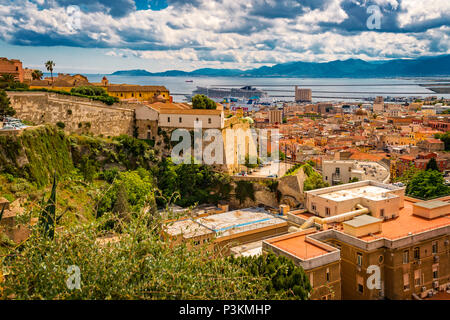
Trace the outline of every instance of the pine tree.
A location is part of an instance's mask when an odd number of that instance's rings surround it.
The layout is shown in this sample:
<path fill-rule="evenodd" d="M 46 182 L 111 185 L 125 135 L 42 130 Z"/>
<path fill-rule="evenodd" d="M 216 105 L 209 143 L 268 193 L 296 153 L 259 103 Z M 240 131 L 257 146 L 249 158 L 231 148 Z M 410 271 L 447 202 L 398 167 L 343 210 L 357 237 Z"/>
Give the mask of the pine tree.
<path fill-rule="evenodd" d="M 128 194 L 124 184 L 120 184 L 118 188 L 117 197 L 115 203 L 114 202 L 113 212 L 118 214 L 120 218 L 127 219 L 128 215 L 130 211 L 128 200 Z"/>
<path fill-rule="evenodd" d="M 426 166 L 426 170 L 434 170 L 439 171 L 439 167 L 438 166 L 435 158 L 431 158 L 427 164 Z"/>
<path fill-rule="evenodd" d="M 9 98 L 4 90 L 0 90 L 0 115 L 1 117 L 10 116 L 14 116 L 16 113 L 16 111 L 11 107 Z"/>
<path fill-rule="evenodd" d="M 39 220 L 39 225 L 41 226 L 43 233 L 47 235 L 50 239 L 54 239 L 54 235 L 56 222 L 56 188 L 57 184 L 56 177 L 56 173 L 54 176 L 52 189 L 51 194 L 44 210 L 40 213 Z"/>

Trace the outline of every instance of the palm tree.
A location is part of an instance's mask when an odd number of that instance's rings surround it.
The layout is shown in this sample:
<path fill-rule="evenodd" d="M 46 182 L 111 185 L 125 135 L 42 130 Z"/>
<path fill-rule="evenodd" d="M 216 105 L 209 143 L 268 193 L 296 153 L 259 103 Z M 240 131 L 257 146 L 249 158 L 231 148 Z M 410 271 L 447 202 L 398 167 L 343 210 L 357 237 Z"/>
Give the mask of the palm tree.
<path fill-rule="evenodd" d="M 50 60 L 45 63 L 46 70 L 50 71 L 52 80 L 52 86 L 53 84 L 53 68 L 55 65 L 55 63 L 51 60 Z"/>
<path fill-rule="evenodd" d="M 34 70 L 32 73 L 32 79 L 35 80 L 42 80 L 40 79 L 44 76 L 43 75 L 42 71 L 38 70 Z"/>

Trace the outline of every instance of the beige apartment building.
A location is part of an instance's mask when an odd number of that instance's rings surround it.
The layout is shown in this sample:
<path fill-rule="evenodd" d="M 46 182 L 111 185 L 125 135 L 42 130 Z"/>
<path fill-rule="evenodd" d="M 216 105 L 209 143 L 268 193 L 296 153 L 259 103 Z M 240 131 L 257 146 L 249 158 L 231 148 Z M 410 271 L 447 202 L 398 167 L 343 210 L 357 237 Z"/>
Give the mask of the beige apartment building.
<path fill-rule="evenodd" d="M 282 122 L 282 110 L 269 110 L 269 123 L 273 124 L 276 123 L 281 124 Z"/>
<path fill-rule="evenodd" d="M 374 217 L 384 219 L 395 217 L 399 208 L 403 207 L 404 187 L 399 187 L 392 185 L 384 184 L 373 181 L 367 180 L 364 181 L 314 190 L 305 192 L 306 196 L 306 207 L 308 211 L 320 217 L 331 217 L 351 212 L 361 207 L 366 208 Z"/>
<path fill-rule="evenodd" d="M 348 160 L 322 160 L 322 172 L 323 180 L 333 186 L 344 183 L 349 183 L 352 179 L 356 179 L 357 181 L 370 180 L 381 182 L 386 182 L 389 178 L 389 169 L 386 164 L 368 161 Z"/>
<path fill-rule="evenodd" d="M 429 201 L 422 201 L 404 196 L 404 188 L 369 181 L 355 183 L 305 192 L 308 213 L 288 213 L 288 218 L 306 230 L 317 230 L 308 235 L 309 238 L 335 247 L 340 252 L 341 289 L 342 299 L 422 299 L 450 289 L 450 197 Z M 379 283 L 374 283 L 375 273 L 378 274 Z"/>
<path fill-rule="evenodd" d="M 295 101 L 298 102 L 311 102 L 312 100 L 312 89 L 298 88 L 298 86 L 295 86 Z"/>
<path fill-rule="evenodd" d="M 308 237 L 316 231 L 312 229 L 302 231 L 296 232 L 264 240 L 262 243 L 262 248 L 264 252 L 272 252 L 278 255 L 284 256 L 294 261 L 297 266 L 301 266 L 304 270 L 310 282 L 312 289 L 310 298 L 314 300 L 341 300 L 341 283 L 340 254 L 339 250 L 334 247 Z"/>

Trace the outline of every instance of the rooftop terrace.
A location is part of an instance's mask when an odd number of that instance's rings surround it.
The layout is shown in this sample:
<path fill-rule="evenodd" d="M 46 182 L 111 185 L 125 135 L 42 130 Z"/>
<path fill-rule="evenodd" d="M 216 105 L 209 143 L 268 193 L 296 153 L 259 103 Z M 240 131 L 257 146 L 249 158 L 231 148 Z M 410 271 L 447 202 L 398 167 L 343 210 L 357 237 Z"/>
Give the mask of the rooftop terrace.
<path fill-rule="evenodd" d="M 307 234 L 302 234 L 298 235 L 295 235 L 288 237 L 283 236 L 278 238 L 280 240 L 269 241 L 272 245 L 292 254 L 293 255 L 303 260 L 314 258 L 329 253 L 330 251 L 318 246 L 311 242 L 306 239 Z"/>
<path fill-rule="evenodd" d="M 382 224 L 382 232 L 375 235 L 371 235 L 362 237 L 360 239 L 365 241 L 369 241 L 381 238 L 385 238 L 391 240 L 397 239 L 412 235 L 446 226 L 450 226 L 450 211 L 446 216 L 442 216 L 434 219 L 427 219 L 414 215 L 413 214 L 413 201 L 405 199 L 404 206 L 400 211 L 398 217 L 394 219 L 385 221 Z"/>
<path fill-rule="evenodd" d="M 268 213 L 268 212 L 261 208 L 246 208 L 246 209 L 231 211 L 220 214 L 212 215 L 195 220 L 202 225 L 215 231 L 218 237 L 223 236 L 227 236 L 243 232 L 266 227 L 269 227 L 281 224 L 286 224 L 286 221 Z"/>
<path fill-rule="evenodd" d="M 170 236 L 175 236 L 183 234 L 184 239 L 213 233 L 218 237 L 228 236 L 240 233 L 263 228 L 280 226 L 288 224 L 285 220 L 273 215 L 261 208 L 247 208 L 244 209 L 215 214 L 200 218 L 179 220 L 174 222 L 168 223 L 166 227 L 166 231 Z"/>
<path fill-rule="evenodd" d="M 358 198 L 363 197 L 375 201 L 384 199 L 395 196 L 386 193 L 392 190 L 378 186 L 370 185 L 360 187 L 356 187 L 342 190 L 334 191 L 328 193 L 320 194 L 320 196 L 329 200 L 338 201 L 344 201 Z"/>

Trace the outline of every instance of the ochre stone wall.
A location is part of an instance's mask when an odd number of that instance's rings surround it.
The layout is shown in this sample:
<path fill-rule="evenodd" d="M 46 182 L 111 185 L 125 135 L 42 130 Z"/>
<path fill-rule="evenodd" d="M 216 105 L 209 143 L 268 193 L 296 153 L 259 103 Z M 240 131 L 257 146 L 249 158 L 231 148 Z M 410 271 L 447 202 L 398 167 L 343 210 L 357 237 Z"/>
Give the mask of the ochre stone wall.
<path fill-rule="evenodd" d="M 37 125 L 49 123 L 54 124 L 62 121 L 65 125 L 65 131 L 72 133 L 84 133 L 89 132 L 97 135 L 114 136 L 125 134 L 132 135 L 134 126 L 134 114 L 135 104 L 119 103 L 109 106 L 101 102 L 95 101 L 85 98 L 69 96 L 59 94 L 42 92 L 8 92 L 12 106 L 17 112 L 16 117 L 22 120 L 30 121 Z"/>

